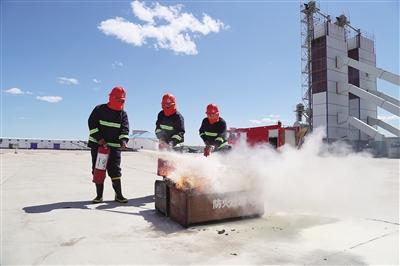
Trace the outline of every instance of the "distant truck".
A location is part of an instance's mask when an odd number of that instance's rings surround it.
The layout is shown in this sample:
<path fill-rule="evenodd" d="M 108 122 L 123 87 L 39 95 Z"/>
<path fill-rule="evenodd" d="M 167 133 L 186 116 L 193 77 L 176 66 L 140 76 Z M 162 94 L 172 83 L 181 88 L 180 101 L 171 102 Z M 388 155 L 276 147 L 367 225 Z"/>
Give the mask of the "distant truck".
<path fill-rule="evenodd" d="M 278 148 L 286 144 L 288 144 L 294 147 L 299 147 L 306 132 L 305 129 L 298 126 L 288 127 L 283 127 L 281 122 L 279 122 L 275 125 L 263 126 L 258 127 L 244 128 L 230 128 L 228 131 L 228 144 L 235 145 L 240 139 L 244 138 L 249 145 L 252 146 L 269 143 L 271 145 L 276 148 Z"/>

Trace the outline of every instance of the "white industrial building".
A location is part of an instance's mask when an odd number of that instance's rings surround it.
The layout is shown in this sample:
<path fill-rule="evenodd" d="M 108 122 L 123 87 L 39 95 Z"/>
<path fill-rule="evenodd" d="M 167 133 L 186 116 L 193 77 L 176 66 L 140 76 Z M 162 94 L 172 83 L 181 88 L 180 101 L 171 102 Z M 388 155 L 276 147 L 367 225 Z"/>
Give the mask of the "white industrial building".
<path fill-rule="evenodd" d="M 0 148 L 5 149 L 44 149 L 67 150 L 85 150 L 89 149 L 87 146 L 87 141 L 79 140 L 53 139 L 26 138 L 0 138 Z M 145 149 L 150 150 L 158 150 L 158 140 L 147 131 L 141 130 L 133 130 L 131 135 L 129 137 L 128 148 L 135 150 Z"/>
<path fill-rule="evenodd" d="M 156 137 L 149 132 L 148 131 L 140 130 L 132 130 L 132 133 L 129 137 L 128 148 L 130 148 L 133 150 L 138 150 L 142 149 L 149 150 L 158 150 L 158 141 Z"/>
<path fill-rule="evenodd" d="M 23 138 L 0 138 L 0 148 L 19 149 L 54 149 L 59 150 L 57 149 L 68 150 L 81 150 L 88 149 L 87 145 L 87 141 L 77 140 L 50 139 Z"/>

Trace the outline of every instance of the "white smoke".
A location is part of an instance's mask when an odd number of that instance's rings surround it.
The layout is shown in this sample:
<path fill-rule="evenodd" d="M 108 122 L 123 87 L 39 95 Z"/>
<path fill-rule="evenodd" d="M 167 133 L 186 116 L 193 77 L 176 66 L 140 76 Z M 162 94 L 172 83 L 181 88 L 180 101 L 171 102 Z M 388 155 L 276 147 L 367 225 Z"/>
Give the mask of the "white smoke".
<path fill-rule="evenodd" d="M 331 216 L 355 216 L 369 218 L 376 217 L 389 218 L 384 216 L 390 213 L 390 219 L 398 220 L 398 181 L 390 195 L 386 195 L 382 192 L 389 182 L 393 182 L 393 171 L 398 173 L 399 169 L 389 169 L 377 159 L 366 153 L 354 153 L 346 144 L 338 143 L 328 145 L 321 142 L 324 137 L 322 130 L 318 130 L 308 137 L 300 150 L 286 145 L 277 151 L 268 145 L 252 148 L 242 143 L 235 147 L 231 152 L 224 154 L 215 153 L 208 157 L 200 155 L 171 153 L 164 153 L 165 158 L 173 162 L 176 168 L 170 177 L 175 180 L 183 176 L 193 176 L 207 179 L 211 182 L 212 190 L 222 193 L 226 192 L 257 189 L 262 188 L 266 214 L 279 212 L 290 213 L 310 213 Z"/>

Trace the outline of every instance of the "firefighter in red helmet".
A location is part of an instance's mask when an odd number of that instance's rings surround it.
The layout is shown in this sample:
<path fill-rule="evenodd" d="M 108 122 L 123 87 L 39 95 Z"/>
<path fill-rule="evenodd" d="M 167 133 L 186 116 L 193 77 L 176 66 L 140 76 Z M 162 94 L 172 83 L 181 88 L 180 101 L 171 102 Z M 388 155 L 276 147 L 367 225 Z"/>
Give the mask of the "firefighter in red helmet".
<path fill-rule="evenodd" d="M 184 119 L 182 115 L 177 111 L 176 99 L 172 94 L 166 93 L 168 94 L 163 95 L 161 103 L 162 110 L 158 114 L 156 124 L 155 134 L 159 140 L 159 150 L 172 150 L 178 151 L 182 149 L 182 145 L 184 140 L 185 129 L 184 124 Z M 165 159 L 159 158 L 158 160 L 157 175 L 167 177 L 169 173 L 174 169 L 173 165 Z"/>
<path fill-rule="evenodd" d="M 118 86 L 113 88 L 109 95 L 109 100 L 107 104 L 97 105 L 93 110 L 88 120 L 89 132 L 89 138 L 88 145 L 91 149 L 92 163 L 92 172 L 93 172 L 97 157 L 98 146 L 105 145 L 110 148 L 110 152 L 106 168 L 108 175 L 110 176 L 115 193 L 115 201 L 123 203 L 127 203 L 129 201 L 122 195 L 121 182 L 121 169 L 120 165 L 121 161 L 121 149 L 126 149 L 129 138 L 129 123 L 127 114 L 124 110 L 124 108 L 126 93 L 123 87 Z M 97 196 L 91 201 L 94 203 L 99 203 L 103 201 L 103 196 L 104 184 L 96 184 L 96 188 Z"/>
<path fill-rule="evenodd" d="M 199 132 L 200 136 L 203 140 L 206 146 L 204 150 L 204 155 L 207 156 L 213 151 L 223 151 L 228 150 L 231 148 L 228 144 L 226 137 L 227 137 L 227 128 L 225 120 L 221 117 L 220 117 L 218 105 L 214 104 L 209 104 L 206 109 L 206 113 L 207 117 L 203 119 Z"/>
<path fill-rule="evenodd" d="M 175 97 L 171 94 L 167 93 L 168 94 L 163 95 L 161 104 L 162 110 L 159 112 L 157 117 L 155 133 L 161 144 L 166 144 L 172 147 L 180 147 L 184 140 L 185 129 L 184 124 L 184 119 L 182 115 L 177 110 L 176 101 Z"/>

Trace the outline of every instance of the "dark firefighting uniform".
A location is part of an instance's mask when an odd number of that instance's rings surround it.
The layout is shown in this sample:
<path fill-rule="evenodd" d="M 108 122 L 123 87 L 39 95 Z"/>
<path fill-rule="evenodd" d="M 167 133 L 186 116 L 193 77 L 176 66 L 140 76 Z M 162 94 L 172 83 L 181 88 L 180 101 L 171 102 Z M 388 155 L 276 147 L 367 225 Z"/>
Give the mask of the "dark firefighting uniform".
<path fill-rule="evenodd" d="M 129 125 L 127 113 L 124 110 L 118 111 L 110 109 L 106 104 L 102 104 L 95 107 L 90 116 L 88 122 L 90 132 L 88 145 L 91 149 L 92 161 L 92 170 L 94 169 L 97 156 L 97 150 L 99 146 L 98 141 L 104 139 L 110 149 L 110 154 L 108 159 L 107 168 L 108 175 L 113 179 L 119 179 L 121 176 L 121 170 L 120 166 L 121 160 L 121 153 L 120 149 L 122 144 L 128 142 L 129 138 Z"/>
<path fill-rule="evenodd" d="M 183 117 L 177 110 L 176 113 L 170 116 L 165 116 L 164 112 L 160 111 L 157 118 L 156 125 L 155 133 L 158 139 L 163 142 L 168 143 L 172 142 L 172 146 L 177 146 L 184 142 L 184 132 L 185 134 L 184 119 Z"/>
<path fill-rule="evenodd" d="M 229 146 L 226 138 L 227 134 L 227 128 L 226 123 L 224 119 L 220 117 L 218 122 L 211 124 L 209 123 L 208 118 L 204 118 L 202 122 L 201 126 L 199 130 L 200 137 L 201 137 L 206 145 L 214 146 L 216 150 L 216 151 L 224 148 Z"/>

